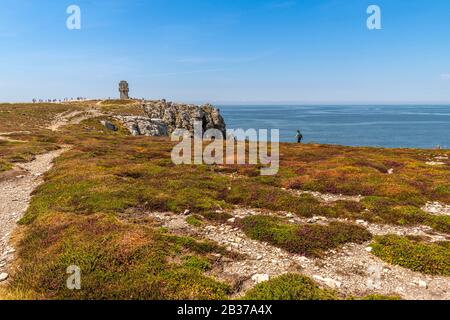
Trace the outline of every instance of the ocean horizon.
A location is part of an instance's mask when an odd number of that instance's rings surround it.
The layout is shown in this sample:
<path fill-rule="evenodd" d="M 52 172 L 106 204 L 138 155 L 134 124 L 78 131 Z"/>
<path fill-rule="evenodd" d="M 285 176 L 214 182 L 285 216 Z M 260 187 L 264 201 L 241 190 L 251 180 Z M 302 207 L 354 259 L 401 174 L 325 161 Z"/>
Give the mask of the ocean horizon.
<path fill-rule="evenodd" d="M 348 146 L 362 146 L 392 148 L 419 148 L 430 149 L 438 147 L 445 149 L 450 149 L 450 105 L 283 105 L 220 105 L 219 107 L 227 125 L 227 129 L 280 129 L 280 142 L 295 142 L 296 131 L 300 129 L 304 137 L 304 143 L 334 144 Z"/>

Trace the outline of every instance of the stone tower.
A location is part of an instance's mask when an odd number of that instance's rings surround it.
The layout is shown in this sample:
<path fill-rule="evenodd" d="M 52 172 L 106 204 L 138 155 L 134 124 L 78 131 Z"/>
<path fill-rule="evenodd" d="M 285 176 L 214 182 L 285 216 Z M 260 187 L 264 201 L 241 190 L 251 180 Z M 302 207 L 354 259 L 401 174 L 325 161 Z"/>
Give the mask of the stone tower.
<path fill-rule="evenodd" d="M 129 86 L 127 82 L 128 81 L 121 81 L 119 84 L 120 99 L 123 100 L 128 100 L 129 98 Z"/>

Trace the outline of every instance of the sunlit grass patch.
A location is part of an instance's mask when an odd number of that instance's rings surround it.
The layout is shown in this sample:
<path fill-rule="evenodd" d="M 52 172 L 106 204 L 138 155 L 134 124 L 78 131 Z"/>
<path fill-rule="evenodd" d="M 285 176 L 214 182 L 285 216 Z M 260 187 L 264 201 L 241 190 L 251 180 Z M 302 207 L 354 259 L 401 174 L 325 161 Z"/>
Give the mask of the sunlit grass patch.
<path fill-rule="evenodd" d="M 386 262 L 404 267 L 412 270 L 418 272 L 435 275 L 442 275 L 446 276 L 450 275 L 450 242 L 428 243 L 412 238 L 402 237 L 394 235 L 387 235 L 389 236 L 376 237 L 372 247 L 372 253 Z"/>
<path fill-rule="evenodd" d="M 231 189 L 226 191 L 224 199 L 228 202 L 233 204 L 242 205 L 249 207 L 269 209 L 275 211 L 288 211 L 296 214 L 300 216 L 309 217 L 316 215 L 327 216 L 332 215 L 333 208 L 320 204 L 320 202 L 312 197 L 307 195 L 303 196 L 299 196 L 293 195 L 276 187 L 268 185 L 256 183 L 252 181 L 238 180 L 232 183 Z"/>
<path fill-rule="evenodd" d="M 9 170 L 13 167 L 15 163 L 19 163 L 30 162 L 36 157 L 34 156 L 59 149 L 59 147 L 53 140 L 51 136 L 35 136 L 33 137 L 27 137 L 27 140 L 23 140 L 23 142 L 15 142 L 0 140 L 0 172 Z"/>
<path fill-rule="evenodd" d="M 358 243 L 362 243 L 371 239 L 371 234 L 365 229 L 359 226 L 335 222 L 325 225 L 300 225 L 288 223 L 279 218 L 266 216 L 253 216 L 245 218 L 238 222 L 239 225 L 249 238 L 264 241 L 293 253 L 311 256 L 321 256 L 327 250 L 336 248 L 348 242 Z"/>
<path fill-rule="evenodd" d="M 446 216 L 439 216 L 428 214 L 416 206 L 401 204 L 406 202 L 401 200 L 383 197 L 368 197 L 362 200 L 362 202 L 370 211 L 365 211 L 359 216 L 370 222 L 403 225 L 418 225 L 423 224 L 431 227 L 438 231 L 448 233 L 450 232 L 450 217 Z"/>
<path fill-rule="evenodd" d="M 259 284 L 247 292 L 243 298 L 245 300 L 338 300 L 338 297 L 335 292 L 326 289 L 322 289 L 311 279 L 305 276 L 297 274 L 286 274 Z"/>
<path fill-rule="evenodd" d="M 200 219 L 198 215 L 192 215 L 188 217 L 187 216 L 186 221 L 187 223 L 195 227 L 199 227 L 203 225 L 203 221 Z"/>
<path fill-rule="evenodd" d="M 185 238 L 163 233 L 154 228 L 124 223 L 109 215 L 98 214 L 86 217 L 67 213 L 47 215 L 34 222 L 26 236 L 20 244 L 18 253 L 21 265 L 21 269 L 15 277 L 11 285 L 12 290 L 30 289 L 40 296 L 53 299 L 224 299 L 232 292 L 229 286 L 203 274 L 209 267 L 208 254 L 212 252 L 223 252 L 227 251 L 214 243 L 200 242 L 191 238 Z M 69 290 L 66 286 L 67 275 L 66 268 L 72 265 L 78 266 L 81 270 L 82 290 Z M 183 257 L 180 262 L 176 262 L 179 256 Z"/>
<path fill-rule="evenodd" d="M 8 171 L 8 170 L 12 169 L 13 165 L 12 164 L 0 159 L 0 172 Z"/>

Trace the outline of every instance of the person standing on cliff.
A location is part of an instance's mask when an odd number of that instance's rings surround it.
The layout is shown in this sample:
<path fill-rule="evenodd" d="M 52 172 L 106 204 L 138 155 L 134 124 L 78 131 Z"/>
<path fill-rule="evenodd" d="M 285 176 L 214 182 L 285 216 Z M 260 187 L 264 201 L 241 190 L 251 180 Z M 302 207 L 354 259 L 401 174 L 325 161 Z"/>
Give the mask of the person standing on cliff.
<path fill-rule="evenodd" d="M 297 139 L 297 143 L 301 143 L 303 139 L 303 136 L 301 132 L 299 131 L 301 130 L 297 130 L 296 139 Z"/>

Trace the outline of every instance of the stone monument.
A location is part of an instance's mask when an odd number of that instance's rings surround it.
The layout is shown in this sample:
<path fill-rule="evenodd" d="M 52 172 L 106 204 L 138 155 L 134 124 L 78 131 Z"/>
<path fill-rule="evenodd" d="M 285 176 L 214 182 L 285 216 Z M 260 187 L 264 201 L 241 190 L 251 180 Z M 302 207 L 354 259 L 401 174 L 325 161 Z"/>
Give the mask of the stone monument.
<path fill-rule="evenodd" d="M 119 84 L 120 99 L 123 100 L 128 100 L 129 98 L 129 86 L 127 82 L 128 81 L 121 81 Z"/>

